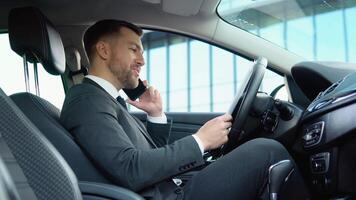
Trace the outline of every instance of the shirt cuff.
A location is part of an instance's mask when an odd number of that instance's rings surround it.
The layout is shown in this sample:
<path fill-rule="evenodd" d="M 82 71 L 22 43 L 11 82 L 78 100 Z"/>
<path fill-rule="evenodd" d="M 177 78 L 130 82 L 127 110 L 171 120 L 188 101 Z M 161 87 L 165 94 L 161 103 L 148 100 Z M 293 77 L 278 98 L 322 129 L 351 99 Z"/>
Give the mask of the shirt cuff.
<path fill-rule="evenodd" d="M 147 115 L 147 120 L 152 123 L 165 124 L 167 123 L 167 118 L 165 114 L 166 113 L 162 113 L 162 115 L 158 117 L 155 117 Z"/>
<path fill-rule="evenodd" d="M 202 154 L 203 156 L 204 154 L 204 147 L 202 142 L 198 136 L 194 135 L 192 135 L 195 140 L 197 143 Z"/>

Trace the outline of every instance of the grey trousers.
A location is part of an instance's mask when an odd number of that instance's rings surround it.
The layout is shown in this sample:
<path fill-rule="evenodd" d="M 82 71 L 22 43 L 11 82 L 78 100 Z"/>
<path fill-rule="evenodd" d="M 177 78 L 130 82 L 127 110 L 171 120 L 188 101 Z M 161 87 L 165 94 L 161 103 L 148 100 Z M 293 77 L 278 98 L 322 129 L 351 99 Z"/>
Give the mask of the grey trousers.
<path fill-rule="evenodd" d="M 268 180 L 268 170 L 270 166 L 282 160 L 288 159 L 295 163 L 285 148 L 279 142 L 272 140 L 259 138 L 247 142 L 232 151 L 219 159 L 202 170 L 193 177 L 184 188 L 184 199 L 193 200 L 197 200 L 201 199 L 208 200 L 227 200 L 231 199 L 235 200 L 264 199 L 268 199 L 268 192 L 267 188 Z M 295 165 L 295 169 L 287 182 L 282 187 L 279 199 L 308 199 L 309 194 L 297 167 Z"/>

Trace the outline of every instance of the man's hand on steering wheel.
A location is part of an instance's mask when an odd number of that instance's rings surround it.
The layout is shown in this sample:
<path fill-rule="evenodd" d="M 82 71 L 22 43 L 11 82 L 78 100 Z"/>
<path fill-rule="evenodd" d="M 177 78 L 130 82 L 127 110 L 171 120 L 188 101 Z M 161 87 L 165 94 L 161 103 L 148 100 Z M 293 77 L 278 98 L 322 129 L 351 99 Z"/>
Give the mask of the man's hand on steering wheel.
<path fill-rule="evenodd" d="M 229 129 L 231 126 L 232 116 L 228 114 L 224 114 L 224 115 L 214 118 L 205 123 L 198 131 L 195 135 L 199 138 L 202 143 L 204 147 L 204 151 L 208 151 L 209 150 L 218 148 L 222 145 L 226 143 L 228 141 L 228 137 Z"/>

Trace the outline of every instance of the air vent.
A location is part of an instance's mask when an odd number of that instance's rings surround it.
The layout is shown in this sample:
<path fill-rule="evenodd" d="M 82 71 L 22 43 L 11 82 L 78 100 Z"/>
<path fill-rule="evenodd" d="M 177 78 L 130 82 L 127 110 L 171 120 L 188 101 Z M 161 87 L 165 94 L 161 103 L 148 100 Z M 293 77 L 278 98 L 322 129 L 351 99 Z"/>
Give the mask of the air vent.
<path fill-rule="evenodd" d="M 338 85 L 339 84 L 334 84 L 330 86 L 324 93 L 324 95 L 325 95 L 333 91 Z"/>
<path fill-rule="evenodd" d="M 335 89 L 344 79 L 345 78 L 342 79 L 331 85 L 328 89 L 323 92 L 323 95 L 325 95 L 329 93 L 330 93 L 335 90 Z"/>
<path fill-rule="evenodd" d="M 326 101 L 324 97 L 324 96 L 332 92 L 343 82 L 345 78 L 343 78 L 333 84 L 324 91 L 319 93 L 317 96 L 308 107 L 307 110 L 310 112 L 317 110 L 331 103 L 333 99 L 334 98 L 330 99 L 330 97 Z M 321 103 L 320 100 L 321 99 L 323 98 L 324 99 Z"/>

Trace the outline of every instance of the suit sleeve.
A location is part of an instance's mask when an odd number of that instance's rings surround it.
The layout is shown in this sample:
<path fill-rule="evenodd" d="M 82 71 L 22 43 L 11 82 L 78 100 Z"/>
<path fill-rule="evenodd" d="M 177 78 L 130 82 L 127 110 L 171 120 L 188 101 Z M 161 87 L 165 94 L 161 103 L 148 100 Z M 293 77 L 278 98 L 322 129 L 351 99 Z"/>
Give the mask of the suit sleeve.
<path fill-rule="evenodd" d="M 97 165 L 108 172 L 119 185 L 138 191 L 163 180 L 201 165 L 204 164 L 199 148 L 192 136 L 185 137 L 168 145 L 164 145 L 155 149 L 144 149 L 134 146 L 121 125 L 118 123 L 117 114 L 115 110 L 115 104 L 109 100 L 101 97 L 90 96 L 76 101 L 62 111 L 61 119 L 66 128 L 72 133 L 79 144 L 91 157 Z"/>

